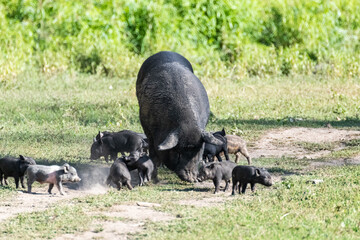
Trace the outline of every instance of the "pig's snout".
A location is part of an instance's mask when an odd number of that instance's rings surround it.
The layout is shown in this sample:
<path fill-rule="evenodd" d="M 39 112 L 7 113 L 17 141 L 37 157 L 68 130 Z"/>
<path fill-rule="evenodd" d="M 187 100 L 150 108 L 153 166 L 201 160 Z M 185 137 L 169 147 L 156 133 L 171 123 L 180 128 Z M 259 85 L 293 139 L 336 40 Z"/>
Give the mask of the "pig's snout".
<path fill-rule="evenodd" d="M 264 185 L 267 186 L 272 186 L 273 184 L 273 182 L 271 178 L 267 178 L 264 182 Z"/>
<path fill-rule="evenodd" d="M 81 180 L 81 178 L 79 177 L 75 177 L 73 180 L 73 182 L 80 182 Z"/>

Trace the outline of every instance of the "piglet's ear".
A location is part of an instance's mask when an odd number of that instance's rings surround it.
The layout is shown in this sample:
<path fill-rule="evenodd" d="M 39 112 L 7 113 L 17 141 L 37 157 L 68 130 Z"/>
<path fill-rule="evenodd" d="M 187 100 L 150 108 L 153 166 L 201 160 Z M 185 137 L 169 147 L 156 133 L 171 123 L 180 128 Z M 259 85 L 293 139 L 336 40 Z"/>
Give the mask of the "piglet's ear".
<path fill-rule="evenodd" d="M 21 161 L 25 161 L 25 159 L 23 155 L 19 155 L 19 157 Z"/>
<path fill-rule="evenodd" d="M 223 143 L 223 142 L 214 137 L 211 133 L 204 131 L 201 134 L 202 138 L 204 142 L 209 143 L 215 145 L 222 145 Z"/>
<path fill-rule="evenodd" d="M 95 139 L 98 140 L 99 144 L 102 144 L 103 142 L 103 138 L 104 134 L 103 133 L 99 131 L 99 134 L 98 132 L 99 139 Z"/>
<path fill-rule="evenodd" d="M 212 169 L 215 167 L 215 163 L 211 163 L 213 164 L 209 164 L 207 167 L 207 168 Z"/>
<path fill-rule="evenodd" d="M 67 163 L 63 165 L 64 174 L 65 172 L 66 174 L 69 170 L 69 166 L 70 168 L 69 163 L 68 165 Z"/>
<path fill-rule="evenodd" d="M 258 169 L 255 169 L 255 173 L 256 177 L 260 176 L 260 169 L 256 168 Z"/>

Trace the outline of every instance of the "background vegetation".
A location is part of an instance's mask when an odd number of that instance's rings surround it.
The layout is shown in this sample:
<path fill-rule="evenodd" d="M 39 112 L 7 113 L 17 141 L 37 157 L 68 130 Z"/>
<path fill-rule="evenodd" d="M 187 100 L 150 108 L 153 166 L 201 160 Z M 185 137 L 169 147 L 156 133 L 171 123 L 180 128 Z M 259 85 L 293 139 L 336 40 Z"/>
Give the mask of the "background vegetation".
<path fill-rule="evenodd" d="M 203 0 L 197 1 L 191 0 L 119 1 L 101 0 L 73 1 L 61 0 L 57 1 L 43 0 L 0 0 L 0 82 L 8 84 L 14 81 L 14 77 L 29 69 L 52 74 L 67 70 L 96 74 L 102 74 L 124 78 L 135 77 L 143 58 L 161 50 L 179 51 L 202 69 L 196 67 L 199 77 L 229 78 L 237 80 L 247 76 L 265 76 L 297 74 L 314 74 L 351 77 L 359 76 L 360 30 L 360 0 L 312 0 L 270 1 L 246 0 L 242 1 L 228 0 L 213 1 Z"/>

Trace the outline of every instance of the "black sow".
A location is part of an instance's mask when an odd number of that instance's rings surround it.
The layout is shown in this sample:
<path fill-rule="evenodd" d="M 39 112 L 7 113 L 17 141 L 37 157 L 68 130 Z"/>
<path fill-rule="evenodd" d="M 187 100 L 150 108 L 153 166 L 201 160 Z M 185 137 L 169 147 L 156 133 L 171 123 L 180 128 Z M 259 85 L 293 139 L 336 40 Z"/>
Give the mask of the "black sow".
<path fill-rule="evenodd" d="M 140 109 L 140 121 L 149 143 L 149 155 L 156 165 L 163 163 L 171 170 L 175 172 L 182 180 L 192 182 L 196 181 L 198 173 L 198 164 L 202 158 L 204 142 L 216 144 L 221 144 L 213 135 L 205 131 L 210 112 L 208 97 L 204 87 L 198 78 L 194 75 L 192 66 L 188 60 L 179 54 L 172 52 L 164 51 L 156 54 L 150 57 L 143 63 L 137 76 L 136 89 L 136 93 Z"/>

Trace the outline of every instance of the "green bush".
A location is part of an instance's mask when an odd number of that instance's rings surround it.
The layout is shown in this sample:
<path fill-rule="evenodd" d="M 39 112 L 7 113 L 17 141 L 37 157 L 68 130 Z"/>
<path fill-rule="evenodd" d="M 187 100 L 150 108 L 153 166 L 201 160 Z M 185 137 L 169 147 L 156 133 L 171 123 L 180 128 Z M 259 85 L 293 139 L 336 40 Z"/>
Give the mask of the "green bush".
<path fill-rule="evenodd" d="M 141 62 L 150 55 L 161 50 L 170 50 L 179 52 L 185 56 L 193 63 L 196 73 L 199 77 L 230 78 L 237 80 L 247 76 L 260 76 L 298 74 L 314 74 L 350 77 L 358 77 L 360 72 L 359 38 L 360 16 L 360 0 L 350 0 L 345 3 L 340 0 L 331 1 L 327 0 L 315 1 L 296 0 L 292 1 L 277 0 L 271 2 L 265 1 L 237 1 L 233 0 L 205 1 L 186 0 L 144 1 L 107 0 L 99 1 L 90 0 L 85 2 L 61 0 L 56 1 L 32 0 L 0 0 L 0 35 L 0 80 L 3 84 L 15 81 L 16 76 L 31 69 L 52 74 L 62 71 L 73 70 L 93 74 L 105 74 L 124 78 L 135 77 Z"/>
<path fill-rule="evenodd" d="M 283 15 L 278 8 L 272 7 L 270 13 L 270 18 L 266 19 L 259 34 L 254 33 L 254 38 L 255 36 L 256 41 L 267 46 L 275 46 L 276 48 L 285 47 L 289 47 L 294 44 L 302 42 L 302 34 L 298 30 L 293 27 L 284 19 Z"/>
<path fill-rule="evenodd" d="M 127 47 L 132 51 L 137 54 L 142 54 L 146 51 L 150 49 L 150 45 L 146 46 L 145 39 L 148 34 L 150 37 L 154 37 L 153 33 L 156 26 L 153 15 L 147 7 L 146 5 L 140 5 L 130 4 L 125 7 L 123 15 L 125 24 L 125 31 L 128 42 Z"/>

